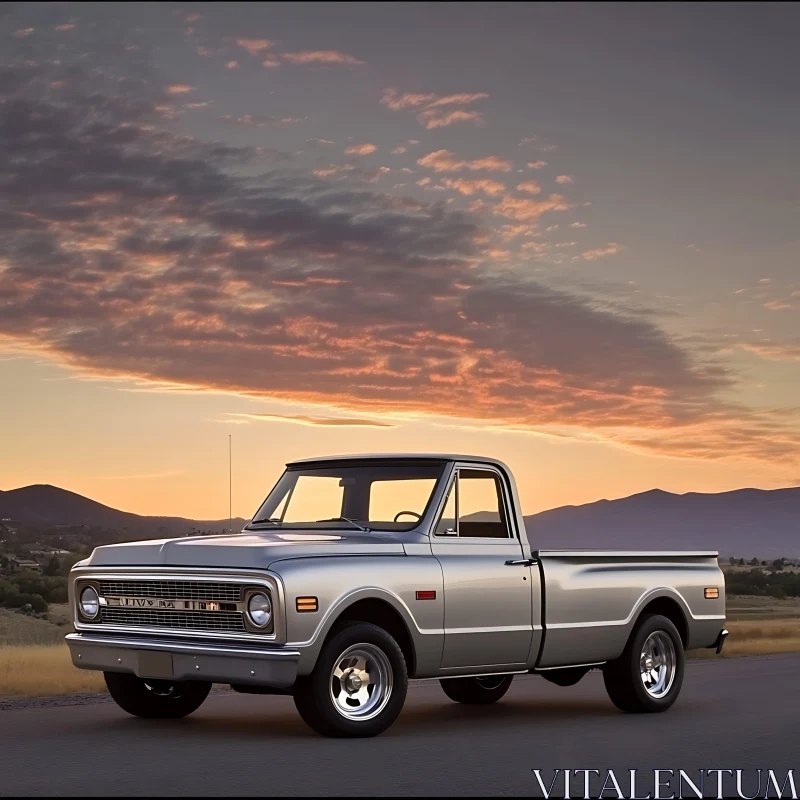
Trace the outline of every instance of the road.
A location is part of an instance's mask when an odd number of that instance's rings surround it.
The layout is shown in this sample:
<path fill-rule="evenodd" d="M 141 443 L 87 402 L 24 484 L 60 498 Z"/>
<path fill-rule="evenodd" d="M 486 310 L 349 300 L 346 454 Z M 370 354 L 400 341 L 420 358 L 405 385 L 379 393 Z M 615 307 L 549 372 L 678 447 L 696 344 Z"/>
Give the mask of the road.
<path fill-rule="evenodd" d="M 641 785 L 651 782 L 653 768 L 695 771 L 722 768 L 795 770 L 800 780 L 798 694 L 799 655 L 689 662 L 681 698 L 666 715 L 621 715 L 606 698 L 600 673 L 592 672 L 576 687 L 560 688 L 534 676 L 517 677 L 506 699 L 491 707 L 465 707 L 447 700 L 436 681 L 411 684 L 407 704 L 397 723 L 381 737 L 364 740 L 326 740 L 311 733 L 296 715 L 291 698 L 220 693 L 212 696 L 196 714 L 182 721 L 152 722 L 129 717 L 112 704 L 0 711 L 0 795 L 121 795 L 515 795 L 542 796 L 532 770 L 539 767 L 548 783 L 555 768 L 612 770 L 627 780 L 629 767 L 647 771 Z M 582 796 L 582 777 L 573 778 L 573 796 Z"/>

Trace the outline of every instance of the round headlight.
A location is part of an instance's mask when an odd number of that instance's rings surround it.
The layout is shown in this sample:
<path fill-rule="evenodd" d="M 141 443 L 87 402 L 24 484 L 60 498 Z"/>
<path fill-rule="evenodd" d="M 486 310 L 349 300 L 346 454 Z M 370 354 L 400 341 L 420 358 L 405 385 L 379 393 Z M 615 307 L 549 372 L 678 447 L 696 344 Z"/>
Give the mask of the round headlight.
<path fill-rule="evenodd" d="M 266 627 L 270 623 L 272 615 L 272 607 L 270 598 L 265 594 L 262 593 L 252 594 L 248 602 L 248 614 L 252 623 L 257 627 L 261 628 Z"/>
<path fill-rule="evenodd" d="M 97 591 L 91 586 L 84 589 L 80 596 L 80 609 L 83 616 L 88 619 L 94 619 L 99 614 L 99 597 Z"/>

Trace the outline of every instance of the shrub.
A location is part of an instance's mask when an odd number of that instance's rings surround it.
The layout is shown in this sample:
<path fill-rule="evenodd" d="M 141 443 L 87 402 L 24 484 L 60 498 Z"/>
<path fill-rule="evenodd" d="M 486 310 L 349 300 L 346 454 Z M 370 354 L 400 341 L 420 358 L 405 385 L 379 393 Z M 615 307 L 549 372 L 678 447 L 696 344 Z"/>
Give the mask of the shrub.
<path fill-rule="evenodd" d="M 12 608 L 20 608 L 27 604 L 31 605 L 34 611 L 41 613 L 47 612 L 48 608 L 48 604 L 40 594 L 18 593 L 7 600 L 5 604 Z"/>

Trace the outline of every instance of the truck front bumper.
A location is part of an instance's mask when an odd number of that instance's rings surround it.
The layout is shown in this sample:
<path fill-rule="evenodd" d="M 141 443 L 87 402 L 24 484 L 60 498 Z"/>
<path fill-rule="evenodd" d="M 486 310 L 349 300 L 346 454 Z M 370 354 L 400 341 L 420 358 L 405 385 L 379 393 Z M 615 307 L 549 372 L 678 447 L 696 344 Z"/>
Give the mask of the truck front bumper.
<path fill-rule="evenodd" d="M 89 633 L 70 633 L 66 637 L 73 663 L 77 668 L 134 674 L 142 678 L 182 681 L 193 680 L 232 684 L 246 684 L 286 688 L 296 681 L 300 651 L 277 648 L 258 648 L 229 644 L 213 644 L 153 638 L 121 637 Z"/>

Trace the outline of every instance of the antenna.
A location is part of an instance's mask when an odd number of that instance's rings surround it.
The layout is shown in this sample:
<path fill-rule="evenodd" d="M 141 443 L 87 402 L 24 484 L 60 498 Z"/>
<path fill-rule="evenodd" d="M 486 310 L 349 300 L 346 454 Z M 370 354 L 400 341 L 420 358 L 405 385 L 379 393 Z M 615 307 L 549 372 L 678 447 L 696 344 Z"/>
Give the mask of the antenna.
<path fill-rule="evenodd" d="M 232 438 L 229 433 L 229 533 L 232 533 Z"/>

